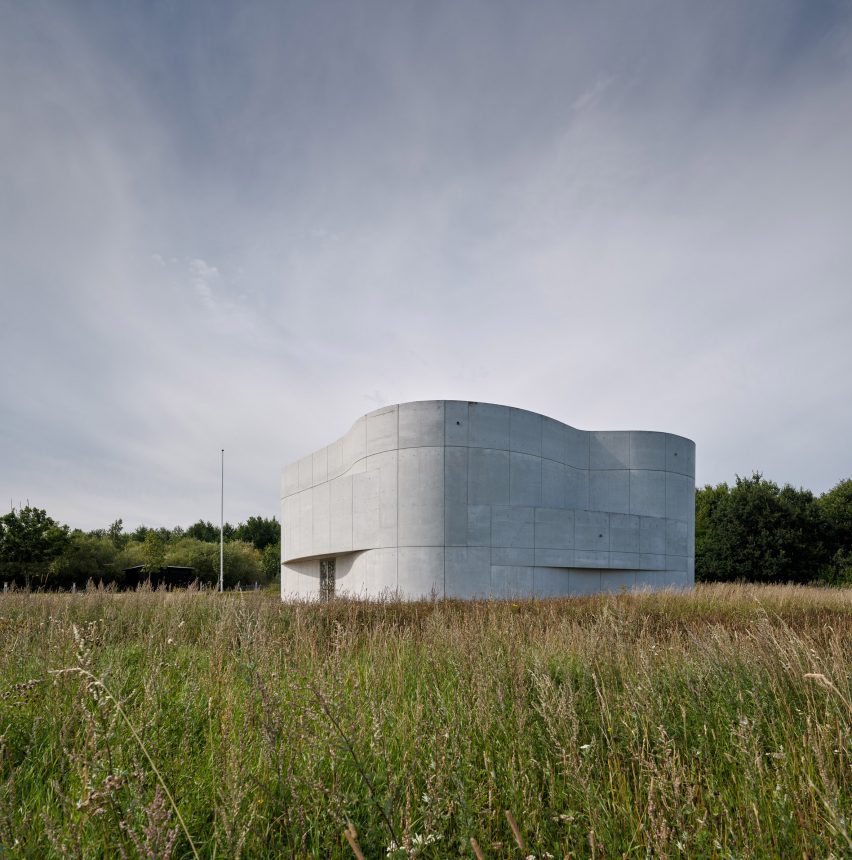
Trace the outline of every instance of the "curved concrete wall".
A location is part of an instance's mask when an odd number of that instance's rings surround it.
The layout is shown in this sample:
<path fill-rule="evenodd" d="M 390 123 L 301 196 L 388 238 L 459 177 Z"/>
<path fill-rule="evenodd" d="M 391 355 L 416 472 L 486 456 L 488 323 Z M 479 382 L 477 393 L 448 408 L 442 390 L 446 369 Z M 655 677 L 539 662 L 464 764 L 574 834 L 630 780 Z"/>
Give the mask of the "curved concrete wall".
<path fill-rule="evenodd" d="M 695 445 L 691 440 L 667 433 L 640 431 L 583 431 L 530 411 L 490 404 L 456 401 L 421 401 L 385 407 L 360 418 L 343 438 L 285 468 L 282 479 L 282 597 L 319 597 L 319 559 L 336 558 L 337 592 L 366 597 L 389 593 L 406 598 L 491 596 L 496 597 L 574 595 L 640 587 L 687 587 L 694 583 L 694 489 Z"/>

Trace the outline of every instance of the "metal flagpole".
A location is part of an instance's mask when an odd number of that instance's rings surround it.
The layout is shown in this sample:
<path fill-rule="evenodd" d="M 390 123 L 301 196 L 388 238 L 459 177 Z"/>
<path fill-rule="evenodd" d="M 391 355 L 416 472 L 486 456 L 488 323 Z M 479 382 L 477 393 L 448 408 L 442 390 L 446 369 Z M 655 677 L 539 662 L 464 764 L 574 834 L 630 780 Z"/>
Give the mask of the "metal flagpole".
<path fill-rule="evenodd" d="M 219 593 L 223 592 L 224 582 L 224 565 L 223 561 L 224 557 L 223 546 L 224 510 L 224 449 L 221 449 L 221 483 L 220 506 L 220 560 L 219 583 Z"/>

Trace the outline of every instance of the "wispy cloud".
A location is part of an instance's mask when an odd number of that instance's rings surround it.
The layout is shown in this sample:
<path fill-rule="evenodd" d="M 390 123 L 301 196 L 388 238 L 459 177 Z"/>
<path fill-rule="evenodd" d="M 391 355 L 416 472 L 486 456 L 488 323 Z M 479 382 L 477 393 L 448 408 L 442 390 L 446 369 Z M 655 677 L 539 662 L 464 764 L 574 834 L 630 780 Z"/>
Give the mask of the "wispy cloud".
<path fill-rule="evenodd" d="M 148 12 L 97 5 L 11 5 L 0 12 L 0 358 L 0 498 L 29 498 L 76 525 L 185 522 L 217 513 L 219 448 L 226 447 L 230 518 L 276 510 L 280 464 L 341 434 L 357 415 L 382 403 L 429 397 L 458 397 L 523 405 L 581 426 L 669 428 L 699 442 L 699 480 L 719 481 L 753 469 L 820 490 L 846 475 L 852 419 L 852 351 L 849 346 L 852 197 L 852 14 L 848 3 L 715 3 L 699 8 L 661 1 L 650 6 L 538 4 L 533 12 L 485 3 L 340 7 L 322 2 L 294 10 L 167 3 Z"/>

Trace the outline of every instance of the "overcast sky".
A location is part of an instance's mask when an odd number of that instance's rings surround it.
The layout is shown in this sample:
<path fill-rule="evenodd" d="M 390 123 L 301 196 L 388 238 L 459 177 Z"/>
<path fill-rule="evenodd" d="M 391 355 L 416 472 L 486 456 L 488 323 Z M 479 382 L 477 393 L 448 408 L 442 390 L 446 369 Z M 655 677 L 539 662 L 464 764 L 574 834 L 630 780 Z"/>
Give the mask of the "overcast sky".
<path fill-rule="evenodd" d="M 73 526 L 172 525 L 219 517 L 219 448 L 226 448 L 226 519 L 277 515 L 281 466 L 343 434 L 358 416 L 382 405 L 416 399 L 465 399 L 523 406 L 585 429 L 657 429 L 694 438 L 700 485 L 752 472 L 820 492 L 852 474 L 852 12 L 850 2 L 466 2 L 293 2 L 28 3 L 0 2 L 0 507 L 29 501 Z"/>

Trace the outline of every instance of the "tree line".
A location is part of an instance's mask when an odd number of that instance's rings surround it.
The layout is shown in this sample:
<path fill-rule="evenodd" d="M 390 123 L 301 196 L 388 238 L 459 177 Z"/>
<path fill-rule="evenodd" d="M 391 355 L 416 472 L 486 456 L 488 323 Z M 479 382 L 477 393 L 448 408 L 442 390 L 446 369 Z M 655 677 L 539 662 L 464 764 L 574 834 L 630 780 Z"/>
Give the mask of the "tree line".
<path fill-rule="evenodd" d="M 786 485 L 781 486 L 756 472 L 750 477 L 737 477 L 733 486 L 723 483 L 698 489 L 696 495 L 695 559 L 697 581 L 746 581 L 770 583 L 821 583 L 852 586 L 852 479 L 843 480 L 821 496 L 815 496 L 811 491 Z"/>
<path fill-rule="evenodd" d="M 127 533 L 120 518 L 106 528 L 87 531 L 69 528 L 50 517 L 45 510 L 27 504 L 0 517 L 0 581 L 21 587 L 59 589 L 84 586 L 89 580 L 122 586 L 133 579 L 127 571 L 141 568 L 143 576 L 154 577 L 168 567 L 192 568 L 192 576 L 203 584 L 219 582 L 219 527 L 207 521 L 200 520 L 187 528 L 152 528 L 143 525 Z M 253 516 L 236 526 L 224 524 L 224 587 L 247 587 L 272 581 L 279 575 L 280 555 L 280 527 L 277 519 Z"/>
<path fill-rule="evenodd" d="M 756 472 L 750 477 L 737 477 L 734 484 L 707 485 L 696 490 L 695 560 L 697 581 L 746 581 L 772 583 L 795 582 L 852 585 L 852 479 L 843 480 L 822 496 L 788 484 L 781 486 Z M 219 578 L 219 527 L 202 519 L 187 528 L 150 528 L 142 525 L 127 534 L 119 518 L 107 528 L 85 532 L 60 524 L 41 509 L 27 505 L 0 517 L 0 581 L 35 588 L 69 588 L 83 585 L 90 579 L 123 586 L 128 569 L 139 568 L 150 576 L 169 566 L 189 567 L 200 582 L 214 584 Z M 236 526 L 224 525 L 224 576 L 226 588 L 275 581 L 280 572 L 280 527 L 277 519 L 254 516 Z"/>

